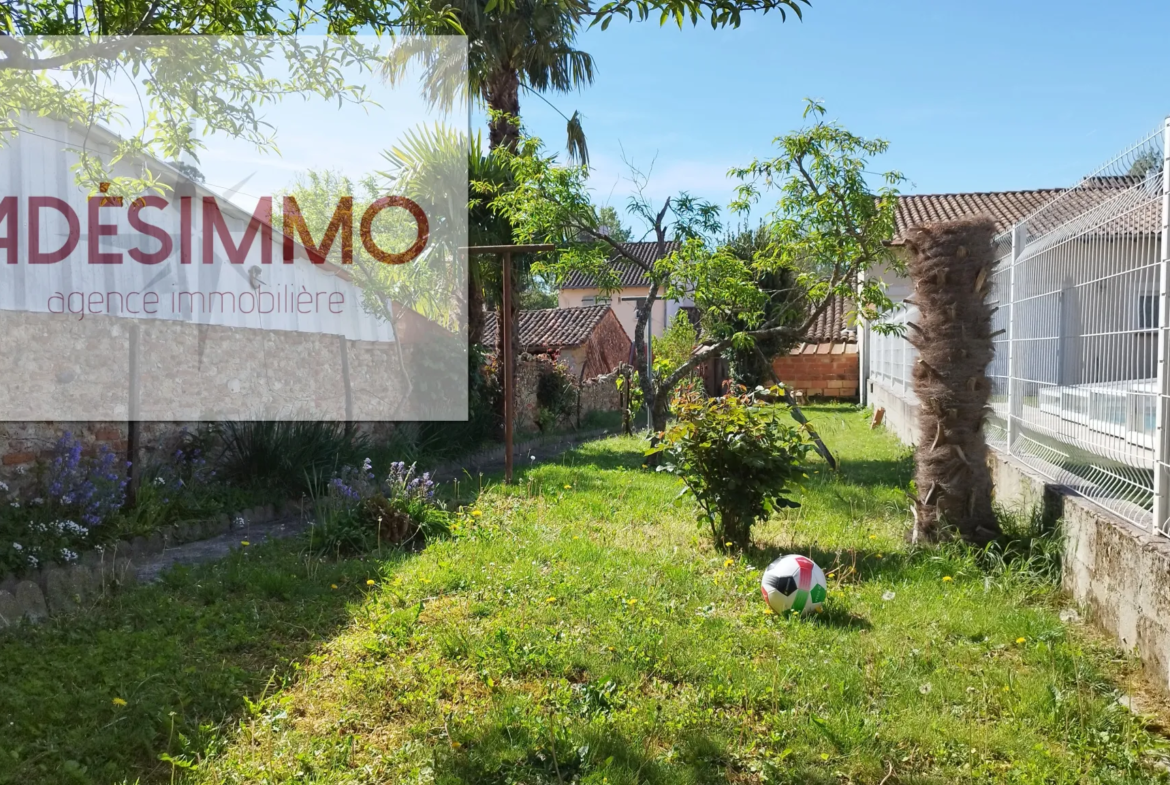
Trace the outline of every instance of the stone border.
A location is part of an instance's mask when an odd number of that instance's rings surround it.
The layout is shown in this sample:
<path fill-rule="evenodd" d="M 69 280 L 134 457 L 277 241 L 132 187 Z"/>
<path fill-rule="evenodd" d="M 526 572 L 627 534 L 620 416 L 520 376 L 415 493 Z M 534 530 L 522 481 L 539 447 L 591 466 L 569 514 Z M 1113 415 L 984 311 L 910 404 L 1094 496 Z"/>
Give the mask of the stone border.
<path fill-rule="evenodd" d="M 300 503 L 289 502 L 277 508 L 272 505 L 258 506 L 231 514 L 223 513 L 211 519 L 184 522 L 164 528 L 148 536 L 141 536 L 86 551 L 75 564 L 49 566 L 22 577 L 11 575 L 0 578 L 0 630 L 26 621 L 36 623 L 50 617 L 75 613 L 87 603 L 102 597 L 115 588 L 135 582 L 135 561 L 187 544 L 214 538 L 232 532 L 235 520 L 242 517 L 248 525 L 271 522 L 300 512 Z"/>
<path fill-rule="evenodd" d="M 277 508 L 272 505 L 260 506 L 232 514 L 223 513 L 212 519 L 184 522 L 165 528 L 149 536 L 142 536 L 85 552 L 76 564 L 43 568 L 35 573 L 19 578 L 13 575 L 0 578 L 0 630 L 25 622 L 38 623 L 48 618 L 76 613 L 87 604 L 103 597 L 116 588 L 135 583 L 138 565 L 149 557 L 180 546 L 213 539 L 232 533 L 234 520 L 242 516 L 248 525 L 269 523 L 303 514 L 301 501 L 289 501 Z M 529 465 L 528 456 L 549 451 L 555 454 L 610 435 L 610 428 L 574 433 L 562 433 L 539 437 L 514 445 L 518 469 Z M 498 445 L 438 466 L 432 472 L 433 477 L 447 481 L 460 478 L 464 471 L 477 474 L 500 469 L 503 465 L 504 447 Z"/>

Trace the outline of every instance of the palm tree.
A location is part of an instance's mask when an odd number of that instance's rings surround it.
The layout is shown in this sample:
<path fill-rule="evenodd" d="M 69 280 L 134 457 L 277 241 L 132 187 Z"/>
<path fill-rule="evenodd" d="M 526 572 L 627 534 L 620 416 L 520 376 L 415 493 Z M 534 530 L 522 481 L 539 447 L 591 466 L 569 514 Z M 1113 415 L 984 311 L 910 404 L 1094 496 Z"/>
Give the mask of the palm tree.
<path fill-rule="evenodd" d="M 408 18 L 404 26 L 408 33 L 428 34 L 448 31 L 432 29 L 436 11 L 445 10 L 458 22 L 468 39 L 468 86 L 473 97 L 489 111 L 489 147 L 515 151 L 519 141 L 520 90 L 524 89 L 538 95 L 545 91 L 567 92 L 593 83 L 594 67 L 593 57 L 573 46 L 582 23 L 593 17 L 589 3 L 581 0 L 520 0 L 498 5 L 490 0 L 433 0 L 418 23 Z M 441 47 L 420 40 L 399 42 L 384 67 L 384 74 L 390 82 L 401 78 L 410 63 L 421 61 L 427 77 L 427 97 L 435 104 L 448 108 L 456 101 L 461 74 L 453 73 Z M 578 112 L 567 119 L 567 148 L 572 159 L 587 165 L 588 153 Z"/>
<path fill-rule="evenodd" d="M 400 144 L 385 153 L 390 169 L 381 174 L 393 183 L 396 191 L 413 199 L 435 216 L 456 215 L 461 207 L 450 200 L 457 198 L 462 201 L 467 183 L 504 186 L 509 178 L 509 170 L 501 157 L 492 151 L 484 151 L 479 133 L 468 139 L 464 133 L 445 126 L 422 126 L 405 134 Z M 486 289 L 499 288 L 500 274 L 494 268 L 496 260 L 476 255 L 468 260 L 467 292 L 465 303 L 469 343 L 482 343 L 484 325 L 483 310 Z M 487 207 L 484 199 L 472 192 L 467 214 L 467 235 L 471 245 L 506 244 L 512 239 L 511 225 Z M 443 249 L 445 255 L 453 256 L 459 249 Z M 454 233 L 437 233 L 441 236 L 450 236 Z M 433 204 L 439 209 L 426 209 Z"/>

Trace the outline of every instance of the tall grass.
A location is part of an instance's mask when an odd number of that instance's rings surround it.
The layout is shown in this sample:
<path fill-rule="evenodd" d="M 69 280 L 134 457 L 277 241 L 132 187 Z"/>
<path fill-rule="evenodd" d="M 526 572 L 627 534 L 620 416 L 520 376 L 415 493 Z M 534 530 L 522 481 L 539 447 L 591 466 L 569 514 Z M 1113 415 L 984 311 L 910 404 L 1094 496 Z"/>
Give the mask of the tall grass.
<path fill-rule="evenodd" d="M 325 483 L 343 466 L 360 464 L 370 453 L 371 445 L 368 436 L 341 422 L 301 421 L 229 421 L 218 425 L 215 430 L 222 445 L 218 463 L 225 478 L 238 484 L 272 489 L 291 494 L 319 495 Z"/>

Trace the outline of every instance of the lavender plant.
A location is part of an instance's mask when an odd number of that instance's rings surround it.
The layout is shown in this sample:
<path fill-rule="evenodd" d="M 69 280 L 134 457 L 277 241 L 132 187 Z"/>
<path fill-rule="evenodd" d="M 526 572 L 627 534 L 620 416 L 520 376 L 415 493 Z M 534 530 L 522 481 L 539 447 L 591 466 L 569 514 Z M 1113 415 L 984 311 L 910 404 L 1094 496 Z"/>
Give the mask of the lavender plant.
<path fill-rule="evenodd" d="M 316 546 L 327 552 L 362 551 L 381 543 L 406 544 L 421 535 L 423 539 L 448 532 L 446 511 L 436 497 L 436 483 L 429 472 L 418 473 L 415 465 L 399 461 L 392 463 L 386 476 L 379 481 L 368 457 L 360 467 L 345 466 L 325 485 L 325 493 L 316 499 L 317 519 L 320 526 L 314 533 Z"/>

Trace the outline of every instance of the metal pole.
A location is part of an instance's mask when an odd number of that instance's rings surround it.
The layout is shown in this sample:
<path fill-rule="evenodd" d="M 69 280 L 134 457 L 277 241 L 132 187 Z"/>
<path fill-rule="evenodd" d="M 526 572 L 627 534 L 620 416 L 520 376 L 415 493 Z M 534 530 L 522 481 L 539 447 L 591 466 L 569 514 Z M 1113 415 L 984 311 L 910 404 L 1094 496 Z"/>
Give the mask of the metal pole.
<path fill-rule="evenodd" d="M 139 463 L 141 433 L 140 424 L 140 326 L 136 323 L 129 327 L 129 388 L 127 432 L 127 448 L 128 478 L 126 494 L 126 506 L 133 507 L 136 503 L 138 490 L 141 479 L 141 470 Z"/>
<path fill-rule="evenodd" d="M 1022 402 L 1015 364 L 1016 300 L 1016 280 L 1015 271 L 1017 262 L 1022 256 L 1026 243 L 1026 223 L 1020 222 L 1013 227 L 1011 238 L 1012 242 L 1009 271 L 1008 302 L 1008 325 L 1007 329 L 1008 359 L 1007 367 L 1008 383 L 1007 452 L 1011 456 L 1018 433 L 1019 420 L 1022 415 Z"/>
<path fill-rule="evenodd" d="M 1156 383 L 1155 392 L 1158 397 L 1155 412 L 1156 422 L 1154 448 L 1154 501 L 1151 533 L 1159 533 L 1170 516 L 1170 479 L 1167 475 L 1167 425 L 1170 420 L 1170 377 L 1167 366 L 1170 343 L 1167 339 L 1167 330 L 1170 326 L 1170 253 L 1167 248 L 1170 243 L 1170 118 L 1166 118 L 1163 129 L 1162 206 L 1161 246 L 1160 251 Z"/>
<path fill-rule="evenodd" d="M 647 320 L 646 352 L 647 358 L 647 365 L 646 367 L 647 379 L 651 389 L 653 390 L 652 361 L 651 355 L 652 337 L 652 328 L 653 310 L 651 305 Z M 652 407 L 648 401 L 647 410 L 647 426 L 649 431 L 653 432 Z M 655 392 L 655 398 L 658 393 Z"/>
<path fill-rule="evenodd" d="M 512 273 L 512 257 L 510 252 L 504 252 L 502 259 L 502 315 L 501 324 L 503 347 L 504 377 L 504 413 L 505 421 L 504 428 L 505 450 L 505 484 L 511 484 L 513 477 L 513 435 L 514 405 L 513 350 L 512 346 L 513 324 L 511 283 Z"/>

